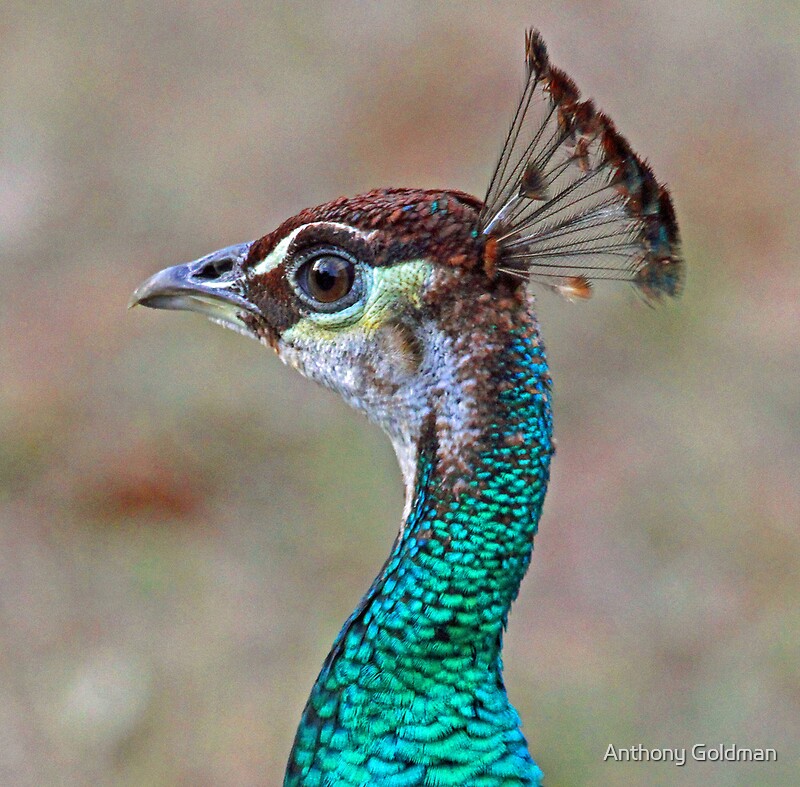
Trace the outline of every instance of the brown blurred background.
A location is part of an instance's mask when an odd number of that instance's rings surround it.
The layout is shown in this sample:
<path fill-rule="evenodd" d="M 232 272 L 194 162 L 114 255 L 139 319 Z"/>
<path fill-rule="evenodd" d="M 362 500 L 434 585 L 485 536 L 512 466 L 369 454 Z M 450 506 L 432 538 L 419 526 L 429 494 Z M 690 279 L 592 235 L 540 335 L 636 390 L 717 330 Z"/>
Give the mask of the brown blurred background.
<path fill-rule="evenodd" d="M 125 310 L 128 294 L 149 272 L 260 235 L 303 207 L 382 185 L 453 187 L 482 195 L 521 87 L 523 29 L 540 26 L 554 59 L 606 111 L 673 189 L 690 269 L 685 296 L 674 306 L 648 310 L 625 288 L 603 290 L 585 306 L 541 295 L 541 316 L 554 376 L 558 452 L 533 564 L 511 618 L 506 650 L 507 680 L 535 755 L 553 785 L 794 784 L 800 771 L 800 287 L 799 244 L 800 11 L 796 2 L 329 3 L 325 4 L 10 2 L 0 14 L 0 784 L 278 785 L 302 706 L 331 640 L 385 558 L 401 514 L 401 483 L 389 442 L 332 394 L 310 385 L 257 345 L 194 316 Z M 688 746 L 702 742 L 777 747 L 777 764 L 607 764 L 607 745 Z"/>

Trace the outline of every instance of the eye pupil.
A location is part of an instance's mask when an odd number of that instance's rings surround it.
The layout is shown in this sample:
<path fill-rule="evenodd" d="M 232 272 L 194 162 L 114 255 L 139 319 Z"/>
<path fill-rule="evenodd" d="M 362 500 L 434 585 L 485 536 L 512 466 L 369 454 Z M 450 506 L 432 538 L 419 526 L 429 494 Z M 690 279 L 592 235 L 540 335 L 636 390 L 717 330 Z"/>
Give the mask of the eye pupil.
<path fill-rule="evenodd" d="M 312 273 L 316 287 L 322 291 L 327 292 L 333 289 L 336 285 L 340 277 L 340 273 L 339 266 L 331 263 L 330 258 L 313 263 Z"/>
<path fill-rule="evenodd" d="M 353 286 L 355 275 L 354 265 L 350 260 L 332 255 L 323 255 L 308 263 L 305 267 L 305 276 L 301 276 L 301 282 L 305 284 L 305 288 L 310 296 L 321 303 L 332 303 L 339 300 L 349 293 Z"/>

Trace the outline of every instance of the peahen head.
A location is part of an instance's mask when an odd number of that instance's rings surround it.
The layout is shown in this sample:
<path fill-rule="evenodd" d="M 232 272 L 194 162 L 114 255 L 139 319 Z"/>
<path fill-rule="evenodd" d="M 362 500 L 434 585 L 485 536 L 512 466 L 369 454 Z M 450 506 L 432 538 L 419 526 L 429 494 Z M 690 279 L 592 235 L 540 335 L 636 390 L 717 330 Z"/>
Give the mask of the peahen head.
<path fill-rule="evenodd" d="M 601 192 L 611 191 L 611 208 L 607 193 L 593 213 L 555 222 L 552 217 L 540 217 L 540 237 L 523 236 L 501 215 L 508 203 L 493 214 L 490 204 L 459 191 L 384 189 L 337 200 L 300 212 L 260 239 L 220 250 L 198 260 L 161 271 L 139 286 L 131 302 L 157 308 L 191 310 L 271 346 L 285 363 L 337 393 L 379 425 L 392 437 L 407 483 L 411 483 L 417 445 L 426 415 L 436 409 L 439 440 L 453 459 L 460 459 L 471 436 L 479 429 L 481 377 L 492 377 L 493 369 L 486 362 L 514 328 L 537 331 L 529 282 L 537 281 L 569 298 L 586 298 L 592 293 L 589 277 L 628 278 L 650 299 L 677 292 L 683 264 L 674 253 L 677 239 L 668 195 L 599 114 L 601 138 L 594 143 L 620 145 L 627 158 L 615 161 L 600 147 L 596 153 L 607 171 Z M 580 259 L 581 255 L 601 256 L 606 250 L 609 218 L 624 227 L 626 253 L 637 252 L 636 267 L 602 269 Z M 629 188 L 650 196 L 651 204 L 638 218 Z M 562 246 L 566 260 L 552 265 L 548 248 Z M 623 166 L 636 172 L 637 181 L 630 185 L 619 175 Z M 580 238 L 580 232 L 596 232 L 601 225 L 600 241 Z M 647 241 L 645 233 L 663 237 L 660 247 Z M 573 252 L 581 265 L 568 265 Z"/>
<path fill-rule="evenodd" d="M 140 285 L 131 301 L 156 308 L 191 309 L 271 345 L 285 362 L 339 393 L 398 438 L 401 421 L 411 421 L 424 387 L 442 376 L 442 349 L 447 337 L 474 335 L 462 350 L 474 349 L 512 312 L 523 312 L 522 320 L 533 319 L 526 287 L 534 282 L 572 299 L 589 298 L 593 280 L 604 279 L 629 280 L 649 301 L 678 294 L 682 288 L 683 269 L 676 222 L 669 194 L 616 130 L 610 119 L 581 97 L 570 77 L 551 65 L 540 34 L 530 31 L 526 37 L 527 84 L 484 201 L 456 191 L 384 189 L 304 210 L 258 240 L 221 250 L 196 261 L 164 270 Z"/>
<path fill-rule="evenodd" d="M 524 280 L 486 270 L 486 239 L 479 234 L 480 201 L 461 192 L 385 189 L 305 210 L 256 241 L 223 249 L 196 261 L 166 269 L 143 283 L 133 296 L 133 302 L 157 308 L 194 310 L 272 347 L 282 360 L 308 377 L 332 389 L 389 432 L 409 482 L 424 416 L 431 408 L 441 411 L 440 426 L 454 439 L 465 438 L 467 405 L 467 376 L 479 377 L 478 367 L 459 371 L 471 349 L 484 353 L 492 347 L 489 333 L 499 325 L 532 321 Z M 481 322 L 495 327 L 482 334 Z"/>

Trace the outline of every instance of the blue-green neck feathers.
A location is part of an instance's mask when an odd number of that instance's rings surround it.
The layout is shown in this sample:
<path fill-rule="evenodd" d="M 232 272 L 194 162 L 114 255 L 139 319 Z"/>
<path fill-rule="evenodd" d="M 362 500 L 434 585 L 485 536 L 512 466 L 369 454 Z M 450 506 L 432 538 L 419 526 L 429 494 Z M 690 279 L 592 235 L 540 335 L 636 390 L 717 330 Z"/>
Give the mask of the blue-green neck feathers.
<path fill-rule="evenodd" d="M 433 390 L 420 434 L 411 506 L 387 563 L 338 637 L 314 687 L 299 728 L 286 775 L 286 785 L 484 785 L 537 785 L 542 775 L 527 750 L 517 713 L 509 702 L 502 679 L 501 644 L 508 611 L 527 569 L 547 483 L 552 445 L 547 367 L 533 319 L 524 307 L 498 316 L 485 309 L 484 342 L 453 334 L 454 351 L 462 353 L 456 377 L 446 390 Z M 468 409 L 460 422 L 450 397 Z M 447 431 L 468 430 L 468 442 Z"/>

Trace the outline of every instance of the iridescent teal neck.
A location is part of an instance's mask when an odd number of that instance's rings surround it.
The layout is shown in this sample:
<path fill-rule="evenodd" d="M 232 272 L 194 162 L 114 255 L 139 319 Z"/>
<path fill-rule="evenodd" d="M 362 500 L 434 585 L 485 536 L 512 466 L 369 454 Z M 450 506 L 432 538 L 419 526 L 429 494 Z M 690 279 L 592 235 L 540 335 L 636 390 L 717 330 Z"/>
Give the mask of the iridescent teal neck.
<path fill-rule="evenodd" d="M 302 718 L 286 775 L 285 785 L 472 785 L 538 785 L 542 775 L 528 752 L 517 713 L 509 703 L 502 678 L 502 630 L 529 563 L 548 478 L 552 450 L 548 376 L 544 351 L 530 315 L 521 324 L 490 328 L 495 349 L 490 359 L 481 357 L 480 387 L 471 404 L 479 431 L 471 437 L 466 455 L 450 456 L 452 435 L 443 441 L 442 397 L 433 396 L 421 433 L 412 505 L 388 561 L 337 639 L 316 682 Z M 467 356 L 463 374 L 472 374 Z M 467 444 L 456 441 L 463 453 Z"/>

